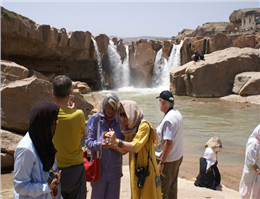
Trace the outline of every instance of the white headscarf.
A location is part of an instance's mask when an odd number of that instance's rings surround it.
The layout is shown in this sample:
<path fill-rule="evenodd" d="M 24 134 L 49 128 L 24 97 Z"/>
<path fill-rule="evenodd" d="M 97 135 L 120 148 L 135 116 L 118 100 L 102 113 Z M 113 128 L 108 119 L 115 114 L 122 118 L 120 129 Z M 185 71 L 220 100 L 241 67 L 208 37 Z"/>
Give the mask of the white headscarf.
<path fill-rule="evenodd" d="M 122 133 L 127 137 L 128 137 L 131 139 L 134 137 L 137 131 L 137 129 L 142 122 L 147 122 L 150 128 L 151 133 L 154 141 L 157 146 L 158 140 L 158 135 L 154 126 L 143 118 L 144 117 L 143 114 L 142 110 L 136 102 L 131 100 L 124 100 L 122 101 L 121 102 L 123 107 L 128 118 L 128 124 L 129 125 L 125 126 L 121 118 L 120 119 L 119 121 Z"/>
<path fill-rule="evenodd" d="M 251 135 L 250 134 L 249 139 L 253 138 L 257 140 L 259 144 L 259 150 L 260 148 L 260 123 L 253 131 Z"/>
<path fill-rule="evenodd" d="M 211 149 L 213 148 L 207 147 L 204 153 L 204 158 L 205 158 L 207 162 L 207 166 L 206 170 L 207 170 L 216 162 L 215 158 L 215 154 L 213 150 Z"/>

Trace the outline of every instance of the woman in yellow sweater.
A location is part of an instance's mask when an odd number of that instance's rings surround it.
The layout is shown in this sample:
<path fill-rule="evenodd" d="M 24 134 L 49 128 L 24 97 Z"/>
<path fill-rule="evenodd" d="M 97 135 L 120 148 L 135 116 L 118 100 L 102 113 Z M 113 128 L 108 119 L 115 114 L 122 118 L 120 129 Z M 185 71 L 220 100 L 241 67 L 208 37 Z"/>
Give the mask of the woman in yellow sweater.
<path fill-rule="evenodd" d="M 125 141 L 116 138 L 116 135 L 113 130 L 108 132 L 103 136 L 106 138 L 110 138 L 110 142 L 117 150 L 123 154 L 130 152 L 129 155 L 130 178 L 131 180 L 131 198 L 136 199 L 147 199 L 145 198 L 154 199 L 158 199 L 162 198 L 160 180 L 158 168 L 156 161 L 155 153 L 153 143 L 157 141 L 157 134 L 153 125 L 143 119 L 143 114 L 141 109 L 138 104 L 134 101 L 130 100 L 124 100 L 120 109 L 120 117 L 119 122 L 121 122 L 122 133 L 126 136 Z"/>

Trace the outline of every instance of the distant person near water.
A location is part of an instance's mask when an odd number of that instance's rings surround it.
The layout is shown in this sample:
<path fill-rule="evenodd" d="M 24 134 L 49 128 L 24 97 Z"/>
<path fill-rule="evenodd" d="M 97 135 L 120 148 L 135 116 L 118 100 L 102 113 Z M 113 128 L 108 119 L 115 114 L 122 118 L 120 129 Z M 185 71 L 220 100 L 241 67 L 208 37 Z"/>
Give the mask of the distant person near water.
<path fill-rule="evenodd" d="M 248 140 L 246 146 L 245 159 L 243 172 L 242 177 L 240 183 L 239 190 L 240 198 L 243 199 L 256 199 L 260 198 L 260 123 L 253 131 Z"/>
<path fill-rule="evenodd" d="M 194 62 L 200 61 L 199 60 L 199 56 L 198 52 L 196 52 L 191 56 L 193 57 L 191 57 Z"/>
<path fill-rule="evenodd" d="M 69 98 L 72 91 L 72 82 L 70 78 L 64 75 L 61 75 L 54 78 L 52 82 L 52 86 L 54 99 L 56 104 L 60 105 L 60 108 L 58 116 L 58 122 L 54 137 L 53 138 L 54 145 L 57 150 L 56 156 L 58 165 L 58 168 L 62 171 L 61 180 L 61 193 L 64 199 L 71 198 L 86 199 L 86 178 L 85 169 L 83 163 L 83 157 L 82 153 L 81 140 L 86 133 L 85 126 L 85 116 L 82 110 L 78 109 L 73 109 L 70 107 L 74 107 L 74 103 L 69 104 Z"/>
<path fill-rule="evenodd" d="M 159 137 L 159 142 L 158 146 L 155 146 L 155 152 L 156 156 L 162 184 L 162 193 L 164 199 L 177 199 L 178 187 L 178 179 L 179 169 L 183 159 L 183 141 L 184 131 L 183 118 L 181 114 L 178 110 L 174 108 L 174 97 L 170 91 L 166 90 L 166 91 L 161 92 L 157 98 L 159 98 L 159 102 L 160 110 L 165 114 L 161 122 L 157 128 L 157 132 Z"/>
<path fill-rule="evenodd" d="M 199 175 L 198 175 L 194 184 L 196 186 L 209 188 L 215 190 L 218 185 L 220 185 L 221 180 L 221 176 L 219 170 L 217 166 L 218 162 L 217 159 L 217 155 L 220 150 L 221 147 L 222 149 L 222 144 L 218 137 L 213 137 L 205 144 L 206 150 L 205 148 L 204 156 L 200 158 L 200 166 Z"/>
<path fill-rule="evenodd" d="M 202 60 L 206 60 L 204 58 L 204 54 L 202 50 L 201 53 L 199 55 L 199 59 Z"/>

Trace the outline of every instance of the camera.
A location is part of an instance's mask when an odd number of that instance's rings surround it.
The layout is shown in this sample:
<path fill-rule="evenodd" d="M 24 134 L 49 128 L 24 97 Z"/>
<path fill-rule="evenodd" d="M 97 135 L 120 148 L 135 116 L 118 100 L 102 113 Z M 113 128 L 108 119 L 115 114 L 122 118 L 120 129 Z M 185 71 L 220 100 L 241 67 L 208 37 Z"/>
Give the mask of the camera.
<path fill-rule="evenodd" d="M 150 175 L 149 174 L 148 170 L 143 167 L 136 169 L 135 172 L 136 176 L 140 179 L 138 179 L 137 187 L 141 189 L 143 188 L 145 182 L 145 178 Z"/>
<path fill-rule="evenodd" d="M 55 171 L 54 170 L 50 170 L 48 173 L 48 174 L 47 180 L 48 184 L 52 184 L 50 183 L 56 178 L 57 180 L 57 176 Z"/>
<path fill-rule="evenodd" d="M 105 141 L 106 144 L 109 144 L 110 142 L 109 138 L 106 138 Z"/>

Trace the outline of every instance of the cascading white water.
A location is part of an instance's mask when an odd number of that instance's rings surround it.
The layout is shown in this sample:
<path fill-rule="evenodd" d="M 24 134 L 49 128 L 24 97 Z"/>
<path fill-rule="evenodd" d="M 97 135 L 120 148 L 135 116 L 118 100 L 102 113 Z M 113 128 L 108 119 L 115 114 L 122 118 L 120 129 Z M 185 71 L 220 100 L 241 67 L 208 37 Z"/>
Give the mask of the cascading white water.
<path fill-rule="evenodd" d="M 167 61 L 166 58 L 162 57 L 162 49 L 161 49 L 157 52 L 154 64 L 152 80 L 152 87 L 157 87 L 158 85 L 162 85 L 163 80 L 162 77 L 163 73 L 164 75 L 164 71 L 166 68 Z"/>
<path fill-rule="evenodd" d="M 126 57 L 124 59 L 122 67 L 123 72 L 123 76 L 122 87 L 126 87 L 130 85 L 130 75 L 131 77 L 130 68 L 129 57 L 129 53 L 128 46 L 126 46 Z"/>
<path fill-rule="evenodd" d="M 110 63 L 111 75 L 113 79 L 114 84 L 114 88 L 118 88 L 122 87 L 129 86 L 130 78 L 129 60 L 128 55 L 128 46 L 126 50 L 127 51 L 127 55 L 122 65 L 121 58 L 121 57 L 117 51 L 117 47 L 118 46 L 114 45 L 113 41 L 110 40 L 109 42 L 108 49 L 108 55 Z"/>
<path fill-rule="evenodd" d="M 104 88 L 105 82 L 105 80 L 103 72 L 102 63 L 98 47 L 96 42 L 94 38 L 91 38 L 93 42 L 97 57 L 98 61 L 98 67 L 100 76 L 101 80 L 100 78 L 101 84 L 101 90 L 105 89 Z"/>
<path fill-rule="evenodd" d="M 208 38 L 206 39 L 205 52 L 204 54 L 207 54 L 207 50 Z"/>
<path fill-rule="evenodd" d="M 154 87 L 162 87 L 166 89 L 169 89 L 169 74 L 172 69 L 181 65 L 180 60 L 180 50 L 183 43 L 183 41 L 181 41 L 179 45 L 173 45 L 168 61 L 167 60 L 167 59 L 161 56 L 162 54 L 162 49 L 157 52 L 156 58 L 154 64 L 153 74 L 152 85 Z"/>

